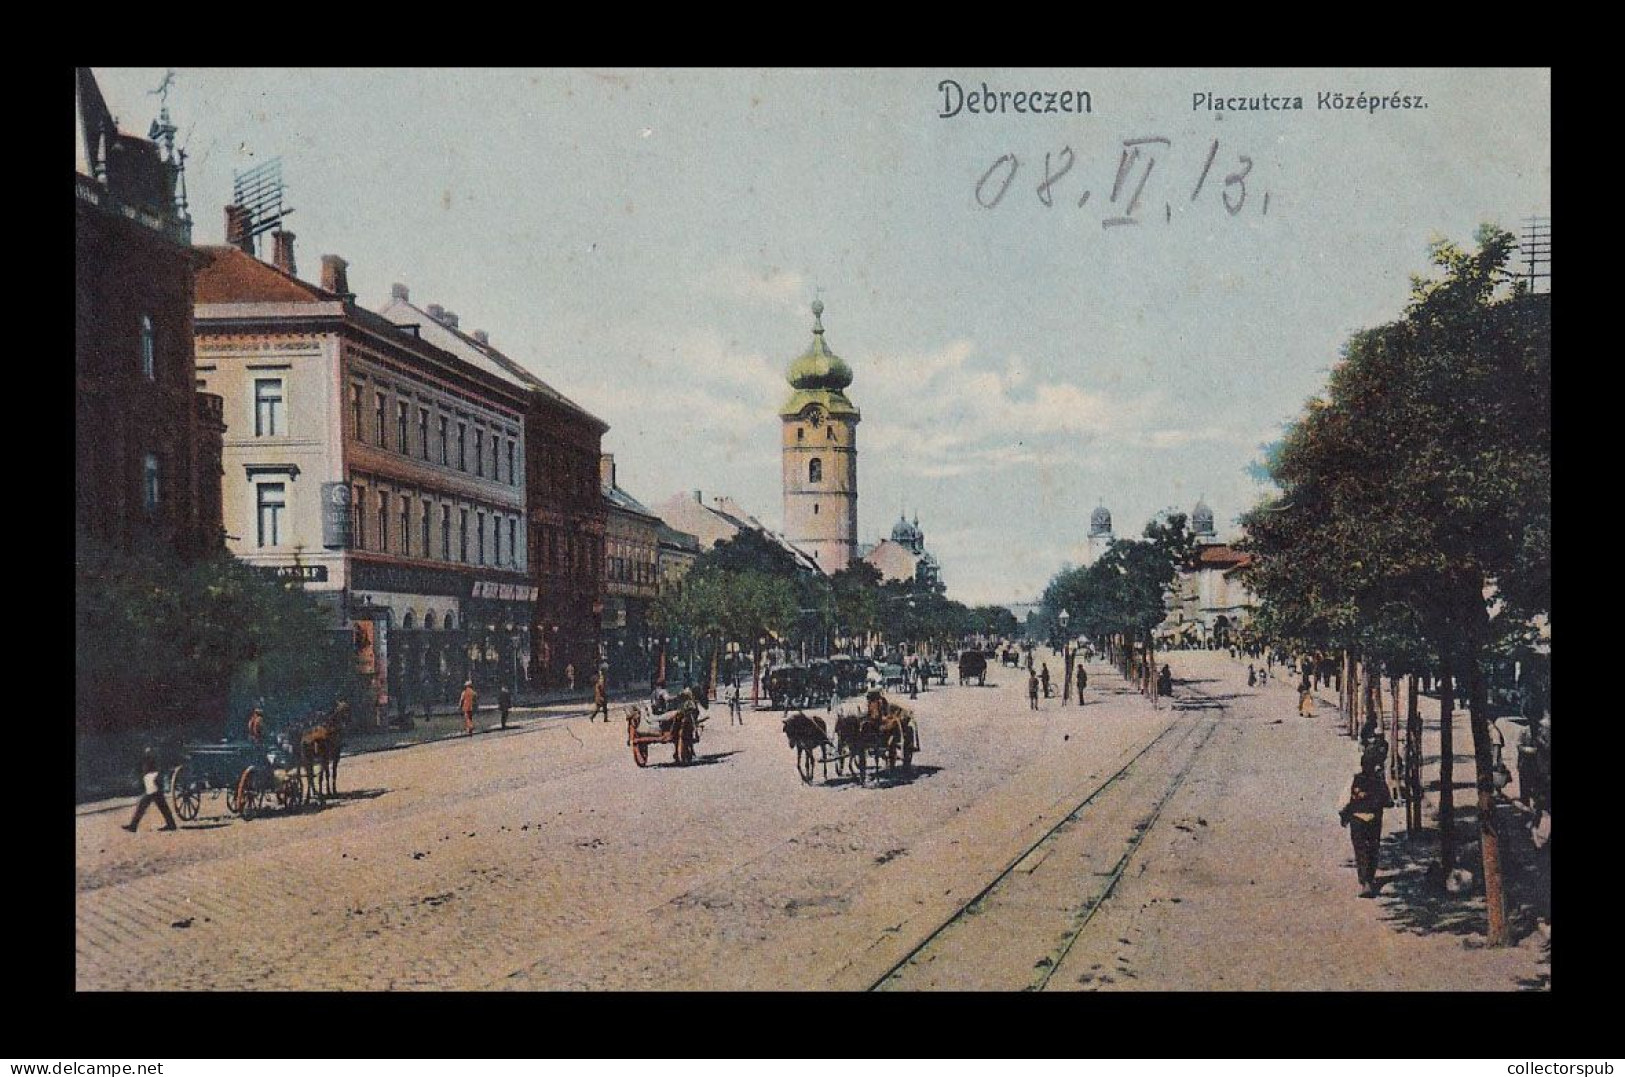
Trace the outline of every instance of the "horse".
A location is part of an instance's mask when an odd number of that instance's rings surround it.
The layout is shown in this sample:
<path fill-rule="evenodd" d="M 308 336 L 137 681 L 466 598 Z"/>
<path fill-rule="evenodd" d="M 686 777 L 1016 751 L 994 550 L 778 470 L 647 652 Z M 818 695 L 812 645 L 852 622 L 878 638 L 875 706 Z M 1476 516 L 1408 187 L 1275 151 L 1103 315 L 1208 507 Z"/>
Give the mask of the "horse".
<path fill-rule="evenodd" d="M 892 703 L 880 692 L 870 692 L 867 698 L 867 708 L 860 727 L 860 738 L 876 749 L 884 746 L 890 767 L 896 765 L 899 751 L 905 768 L 911 766 L 913 753 L 919 749 L 918 729 L 912 709 Z"/>
<path fill-rule="evenodd" d="M 343 732 L 349 721 L 350 709 L 348 702 L 339 701 L 333 710 L 312 727 L 304 730 L 298 738 L 297 760 L 303 771 L 308 798 L 313 797 L 324 799 L 330 795 L 337 796 L 336 776 L 343 745 Z"/>

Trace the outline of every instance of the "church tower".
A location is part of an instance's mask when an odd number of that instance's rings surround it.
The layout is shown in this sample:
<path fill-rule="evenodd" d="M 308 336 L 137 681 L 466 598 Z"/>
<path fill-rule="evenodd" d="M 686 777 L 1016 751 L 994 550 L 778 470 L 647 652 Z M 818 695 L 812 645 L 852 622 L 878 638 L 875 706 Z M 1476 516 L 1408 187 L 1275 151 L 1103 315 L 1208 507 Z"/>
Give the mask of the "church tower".
<path fill-rule="evenodd" d="M 786 374 L 793 391 L 780 411 L 782 423 L 782 452 L 785 537 L 813 556 L 824 573 L 833 574 L 846 568 L 857 557 L 857 464 L 856 429 L 862 415 L 843 393 L 854 377 L 849 366 L 826 347 L 821 319 L 823 303 L 815 299 L 811 308 L 814 315 L 813 340 L 807 351 L 791 364 Z"/>

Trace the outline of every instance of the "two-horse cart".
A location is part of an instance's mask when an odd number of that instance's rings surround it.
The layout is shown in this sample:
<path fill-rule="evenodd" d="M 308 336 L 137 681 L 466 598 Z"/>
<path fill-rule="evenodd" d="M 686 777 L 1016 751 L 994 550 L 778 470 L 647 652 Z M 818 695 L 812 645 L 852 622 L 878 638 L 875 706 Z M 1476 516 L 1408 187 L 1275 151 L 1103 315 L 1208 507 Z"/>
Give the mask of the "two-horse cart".
<path fill-rule="evenodd" d="M 658 744 L 671 744 L 674 748 L 674 762 L 681 764 L 692 763 L 696 757 L 695 746 L 700 738 L 703 721 L 693 708 L 679 706 L 662 714 L 654 714 L 638 704 L 627 709 L 627 742 L 631 749 L 635 764 L 641 768 L 648 765 L 648 746 Z"/>
<path fill-rule="evenodd" d="M 219 742 L 185 745 L 185 760 L 171 773 L 170 794 L 176 816 L 188 822 L 197 818 L 205 791 L 224 792 L 227 811 L 249 821 L 273 799 L 283 809 L 296 810 L 305 803 L 305 790 L 291 753 L 283 743 L 267 745 L 246 741 L 223 740 Z"/>
<path fill-rule="evenodd" d="M 838 715 L 833 739 L 822 716 L 798 713 L 783 720 L 783 730 L 796 756 L 797 771 L 803 782 L 811 784 L 820 772 L 826 782 L 832 765 L 838 778 L 851 773 L 863 785 L 871 767 L 878 773 L 883 765 L 894 770 L 901 761 L 904 773 L 912 772 L 912 761 L 920 746 L 918 726 L 911 711 L 883 702 L 877 708 L 871 699 L 871 706 L 863 713 Z"/>

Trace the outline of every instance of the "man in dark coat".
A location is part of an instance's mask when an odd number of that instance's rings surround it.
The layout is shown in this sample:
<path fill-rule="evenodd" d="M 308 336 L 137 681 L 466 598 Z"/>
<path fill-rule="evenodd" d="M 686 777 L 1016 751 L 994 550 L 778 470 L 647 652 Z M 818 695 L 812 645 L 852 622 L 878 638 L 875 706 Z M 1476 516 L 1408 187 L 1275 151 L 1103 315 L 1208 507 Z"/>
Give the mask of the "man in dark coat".
<path fill-rule="evenodd" d="M 1079 706 L 1084 705 L 1083 691 L 1087 686 L 1087 676 L 1084 665 L 1081 661 L 1077 664 L 1076 675 L 1077 697 L 1077 702 Z"/>
<path fill-rule="evenodd" d="M 1353 780 L 1349 799 L 1340 812 L 1340 820 L 1350 831 L 1358 880 L 1361 886 L 1361 896 L 1370 898 L 1378 895 L 1376 876 L 1381 835 L 1383 810 L 1393 804 L 1381 769 L 1387 750 L 1385 743 L 1381 752 L 1367 750 L 1362 757 L 1361 770 Z"/>

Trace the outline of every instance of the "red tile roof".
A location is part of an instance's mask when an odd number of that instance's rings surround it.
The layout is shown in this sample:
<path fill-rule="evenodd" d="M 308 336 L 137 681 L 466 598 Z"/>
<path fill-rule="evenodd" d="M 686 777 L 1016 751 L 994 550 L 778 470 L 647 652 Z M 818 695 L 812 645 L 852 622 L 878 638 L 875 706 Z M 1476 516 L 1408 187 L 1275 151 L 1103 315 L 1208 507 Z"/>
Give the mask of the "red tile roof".
<path fill-rule="evenodd" d="M 205 246 L 198 249 L 203 258 L 196 274 L 195 303 L 231 303 L 334 302 L 340 297 L 300 280 L 232 246 Z"/>
<path fill-rule="evenodd" d="M 1243 566 L 1251 563 L 1252 555 L 1237 550 L 1226 544 L 1204 546 L 1198 553 L 1196 563 L 1199 568 L 1230 568 Z"/>

